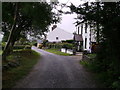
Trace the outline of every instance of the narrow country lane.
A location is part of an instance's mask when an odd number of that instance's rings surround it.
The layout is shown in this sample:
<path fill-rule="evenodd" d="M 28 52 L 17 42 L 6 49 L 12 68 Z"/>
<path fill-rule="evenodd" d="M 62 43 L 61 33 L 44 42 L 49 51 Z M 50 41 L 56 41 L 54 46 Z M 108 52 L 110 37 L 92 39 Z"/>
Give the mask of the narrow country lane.
<path fill-rule="evenodd" d="M 79 63 L 81 57 L 79 56 L 62 56 L 53 54 L 37 48 L 36 47 L 32 47 L 32 49 L 40 53 L 41 53 L 41 58 L 38 62 L 33 68 L 29 75 L 24 78 L 25 79 L 20 80 L 14 88 L 94 88 L 96 87 L 95 83 L 91 78 L 88 72 L 86 72 L 84 68 Z"/>

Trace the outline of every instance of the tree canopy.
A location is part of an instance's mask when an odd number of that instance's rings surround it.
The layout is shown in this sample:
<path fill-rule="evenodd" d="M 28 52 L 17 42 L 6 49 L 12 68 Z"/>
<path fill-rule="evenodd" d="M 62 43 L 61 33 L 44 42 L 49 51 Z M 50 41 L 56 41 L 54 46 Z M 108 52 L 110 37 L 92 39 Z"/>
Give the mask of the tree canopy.
<path fill-rule="evenodd" d="M 80 21 L 82 22 L 77 22 L 78 25 L 85 22 L 86 21 L 93 23 L 96 23 L 97 28 L 96 32 L 100 32 L 101 36 L 99 36 L 100 40 L 100 43 L 97 45 L 99 46 L 96 59 L 94 62 L 95 65 L 98 72 L 106 72 L 110 74 L 109 79 L 110 81 L 110 78 L 113 79 L 112 80 L 110 84 L 109 87 L 119 87 L 120 83 L 120 82 L 118 82 L 120 74 L 120 64 L 119 66 L 120 61 L 120 57 L 119 53 L 120 49 L 120 24 L 120 2 L 94 2 L 88 3 L 88 2 L 81 5 L 80 5 L 77 7 L 76 7 L 72 4 L 70 7 L 72 12 L 74 12 L 81 16 L 78 19 L 82 20 Z M 112 76 L 117 76 L 113 78 L 112 78 Z M 100 28 L 101 27 L 103 28 Z"/>
<path fill-rule="evenodd" d="M 43 35 L 45 31 L 46 33 L 48 30 L 49 25 L 50 25 L 55 22 L 59 21 L 58 18 L 56 20 L 54 13 L 53 14 L 51 5 L 45 2 L 3 2 L 2 5 L 2 9 L 3 13 L 2 14 L 3 18 L 2 23 L 2 28 L 3 28 L 2 30 L 6 36 L 7 44 L 4 50 L 3 54 L 3 55 L 7 56 L 4 53 L 5 52 L 11 51 L 12 48 L 9 48 L 14 46 L 15 41 L 20 40 L 18 39 L 22 36 L 27 36 L 28 34 L 31 35 L 35 36 L 36 35 Z"/>

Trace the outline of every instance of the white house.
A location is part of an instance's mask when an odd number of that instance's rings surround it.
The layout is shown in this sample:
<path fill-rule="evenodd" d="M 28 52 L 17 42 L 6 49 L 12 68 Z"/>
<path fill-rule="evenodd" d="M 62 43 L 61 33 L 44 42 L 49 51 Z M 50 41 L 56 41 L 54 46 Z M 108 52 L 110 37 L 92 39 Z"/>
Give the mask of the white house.
<path fill-rule="evenodd" d="M 76 32 L 78 36 L 79 34 L 82 38 L 81 42 L 82 41 L 81 43 L 80 41 L 80 46 L 82 44 L 82 51 L 83 50 L 87 50 L 85 51 L 91 52 L 92 46 L 92 44 L 96 42 L 95 37 L 96 36 L 94 32 L 93 33 L 93 29 L 92 31 L 89 24 L 88 26 L 88 23 L 84 23 L 79 25 L 75 28 L 77 29 Z M 81 48 L 81 47 L 80 47 L 80 48 Z"/>
<path fill-rule="evenodd" d="M 47 36 L 47 40 L 50 42 L 59 42 L 63 40 L 72 40 L 73 38 L 73 34 L 66 31 L 58 27 L 54 27 L 56 28 L 53 28 L 51 32 L 49 32 Z"/>

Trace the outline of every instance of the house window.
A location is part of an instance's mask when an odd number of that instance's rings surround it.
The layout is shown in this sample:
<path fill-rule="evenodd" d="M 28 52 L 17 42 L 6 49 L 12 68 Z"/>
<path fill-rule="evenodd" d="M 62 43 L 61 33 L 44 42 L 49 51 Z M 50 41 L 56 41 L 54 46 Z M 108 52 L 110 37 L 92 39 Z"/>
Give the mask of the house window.
<path fill-rule="evenodd" d="M 78 27 L 78 35 L 79 33 L 79 25 Z"/>
<path fill-rule="evenodd" d="M 58 37 L 56 37 L 56 40 L 58 40 Z"/>
<path fill-rule="evenodd" d="M 87 47 L 87 38 L 85 38 L 85 50 Z"/>
<path fill-rule="evenodd" d="M 85 23 L 85 33 L 87 33 L 87 23 Z"/>

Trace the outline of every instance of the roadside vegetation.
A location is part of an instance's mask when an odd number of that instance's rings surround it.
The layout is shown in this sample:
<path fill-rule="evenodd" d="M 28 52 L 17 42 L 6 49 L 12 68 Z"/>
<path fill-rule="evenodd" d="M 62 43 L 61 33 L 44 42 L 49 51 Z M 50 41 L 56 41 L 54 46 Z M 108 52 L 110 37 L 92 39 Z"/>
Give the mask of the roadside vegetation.
<path fill-rule="evenodd" d="M 43 49 L 47 51 L 58 55 L 68 56 L 72 55 L 64 52 L 59 51 L 62 49 L 60 48 L 64 48 L 67 52 L 68 49 L 71 49 L 72 50 L 74 45 L 73 40 L 67 40 L 60 42 L 49 42 L 47 40 L 43 41 L 43 42 L 41 45 L 40 43 L 38 48 Z M 35 44 L 35 46 L 36 46 L 36 45 Z"/>
<path fill-rule="evenodd" d="M 97 61 L 95 57 L 96 57 L 96 54 L 89 54 L 87 55 L 89 58 L 89 60 L 85 59 L 87 60 L 84 60 L 80 61 L 80 65 L 81 63 L 85 68 L 86 66 L 86 69 L 94 74 L 94 78 L 97 82 L 101 84 L 102 87 L 109 88 L 107 87 L 112 88 L 117 88 L 115 87 L 120 88 L 120 84 L 119 81 L 115 81 L 113 80 L 117 77 L 113 77 L 114 75 L 114 71 L 111 70 L 107 71 L 102 71 L 102 69 L 101 64 Z M 101 66 L 101 70 L 100 72 L 100 68 Z M 120 76 L 118 79 L 120 80 Z"/>
<path fill-rule="evenodd" d="M 28 49 L 22 50 L 24 49 L 19 49 L 21 50 L 17 50 L 13 51 L 13 53 L 7 57 L 7 60 L 10 62 L 17 62 L 15 61 L 19 59 L 19 66 L 15 66 L 11 68 L 9 66 L 9 69 L 3 71 L 2 76 L 2 87 L 5 88 L 12 88 L 18 80 L 22 79 L 24 77 L 31 71 L 32 67 L 36 64 L 40 57 L 40 54 L 32 50 Z M 3 61 L 3 65 L 6 65 L 7 63 Z"/>
<path fill-rule="evenodd" d="M 2 55 L 2 50 L 0 50 L 0 55 Z"/>
<path fill-rule="evenodd" d="M 60 49 L 43 49 L 46 51 L 59 55 L 67 56 L 71 56 L 71 54 L 65 53 L 58 50 Z"/>
<path fill-rule="evenodd" d="M 120 88 L 120 53 L 119 55 L 120 49 L 120 39 L 119 41 L 120 35 L 120 24 L 119 26 L 120 20 L 120 3 L 119 1 L 117 2 L 87 2 L 83 4 L 76 7 L 75 5 L 71 4 L 70 9 L 71 7 L 71 11 L 76 13 L 76 14 L 80 16 L 80 18 L 79 16 L 76 22 L 76 25 L 80 25 L 82 23 L 87 25 L 87 24 L 91 26 L 91 30 L 94 30 L 96 33 L 96 48 L 97 50 L 95 59 L 89 60 L 90 61 L 85 61 L 84 64 L 89 68 L 98 74 L 99 75 L 97 75 L 104 85 L 109 88 Z"/>

